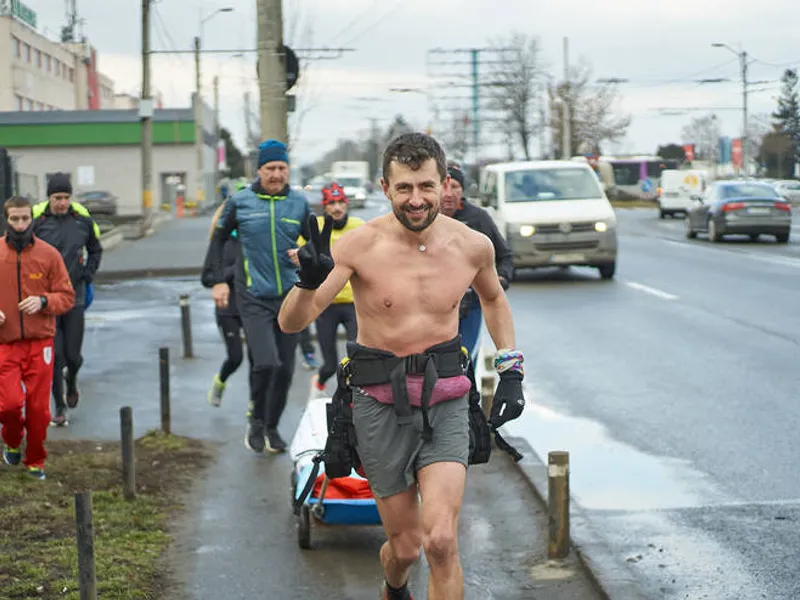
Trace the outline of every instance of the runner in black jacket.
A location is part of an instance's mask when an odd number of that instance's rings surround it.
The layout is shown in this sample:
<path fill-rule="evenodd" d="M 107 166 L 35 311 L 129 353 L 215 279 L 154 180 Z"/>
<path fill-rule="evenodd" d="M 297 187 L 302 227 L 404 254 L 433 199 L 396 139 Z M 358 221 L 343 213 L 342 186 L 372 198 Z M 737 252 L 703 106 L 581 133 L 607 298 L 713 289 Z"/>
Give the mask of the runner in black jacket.
<path fill-rule="evenodd" d="M 86 208 L 80 204 L 72 201 L 72 186 L 68 174 L 58 172 L 50 177 L 47 187 L 48 200 L 33 206 L 34 234 L 56 248 L 61 254 L 67 268 L 75 293 L 75 307 L 57 318 L 57 331 L 55 339 L 55 362 L 52 388 L 56 410 L 52 423 L 62 427 L 67 424 L 67 407 L 75 409 L 79 400 L 79 392 L 77 384 L 77 374 L 83 363 L 82 348 L 84 333 L 84 319 L 86 286 L 91 283 L 100 265 L 102 254 L 99 228 Z M 62 374 L 66 368 L 66 404 L 64 398 L 64 379 Z"/>
<path fill-rule="evenodd" d="M 449 188 L 442 191 L 440 212 L 464 223 L 470 228 L 486 235 L 494 244 L 497 271 L 503 288 L 507 289 L 513 277 L 513 254 L 489 213 L 485 210 L 468 202 L 463 196 L 465 176 L 459 167 L 452 165 L 447 169 L 451 179 Z M 476 294 L 470 287 L 461 302 L 459 332 L 462 337 L 462 343 L 474 358 L 478 338 L 482 321 L 482 311 Z"/>
<path fill-rule="evenodd" d="M 209 404 L 216 407 L 220 407 L 228 378 L 239 368 L 243 360 L 243 328 L 234 290 L 234 280 L 238 261 L 241 255 L 241 246 L 235 230 L 225 243 L 223 251 L 223 266 L 224 276 L 231 289 L 231 293 L 228 305 L 224 307 L 215 307 L 215 316 L 217 325 L 226 347 L 226 357 L 219 370 L 214 376 L 208 395 Z M 207 288 L 211 288 L 214 282 L 211 267 L 211 250 L 209 245 L 201 277 L 202 284 Z M 222 207 L 220 206 L 212 221 L 212 235 L 216 226 Z"/>

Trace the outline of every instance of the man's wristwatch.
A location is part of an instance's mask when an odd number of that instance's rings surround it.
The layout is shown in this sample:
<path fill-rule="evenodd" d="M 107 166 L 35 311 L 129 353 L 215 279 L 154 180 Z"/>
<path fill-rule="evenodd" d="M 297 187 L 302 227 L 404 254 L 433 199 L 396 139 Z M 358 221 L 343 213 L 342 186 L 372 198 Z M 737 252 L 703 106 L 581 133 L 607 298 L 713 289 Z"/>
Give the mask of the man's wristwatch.
<path fill-rule="evenodd" d="M 41 309 L 43 310 L 47 307 L 48 303 L 47 297 L 43 295 L 42 295 L 39 297 L 41 301 Z"/>

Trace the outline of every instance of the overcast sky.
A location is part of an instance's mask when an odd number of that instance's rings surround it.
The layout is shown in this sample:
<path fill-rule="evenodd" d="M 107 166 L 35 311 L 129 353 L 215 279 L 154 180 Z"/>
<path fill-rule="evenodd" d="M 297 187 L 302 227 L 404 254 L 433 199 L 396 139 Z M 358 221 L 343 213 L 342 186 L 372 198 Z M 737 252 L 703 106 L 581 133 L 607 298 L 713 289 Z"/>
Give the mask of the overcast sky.
<path fill-rule="evenodd" d="M 741 89 L 738 59 L 728 50 L 710 47 L 714 41 L 745 49 L 755 61 L 749 66 L 751 80 L 771 82 L 754 86 L 750 99 L 750 114 L 769 113 L 774 107 L 781 71 L 800 62 L 800 3 L 795 0 L 675 0 L 658 2 L 635 0 L 284 0 L 285 43 L 301 48 L 338 47 L 353 48 L 338 59 L 314 61 L 302 75 L 297 90 L 301 107 L 310 107 L 299 126 L 294 117 L 289 128 L 295 135 L 294 161 L 304 163 L 315 159 L 334 145 L 337 139 L 365 134 L 373 117 L 384 125 L 400 112 L 419 130 L 427 126 L 431 117 L 425 93 L 390 94 L 389 87 L 426 89 L 428 50 L 481 47 L 514 31 L 537 36 L 552 74 L 559 79 L 563 74 L 562 37 L 569 37 L 571 63 L 582 56 L 592 62 L 595 77 L 617 77 L 631 80 L 620 86 L 620 109 L 634 117 L 626 140 L 610 150 L 620 153 L 654 153 L 659 143 L 680 142 L 681 128 L 694 116 L 703 116 L 704 111 L 666 117 L 652 109 L 663 107 L 715 107 L 725 135 L 738 136 L 741 131 Z M 190 49 L 202 16 L 229 5 L 235 11 L 216 15 L 204 25 L 203 46 L 210 49 L 253 49 L 256 35 L 255 0 L 157 0 L 152 35 L 155 49 Z M 115 80 L 117 92 L 140 94 L 140 0 L 78 0 L 79 15 L 85 20 L 84 31 L 99 53 L 100 69 Z M 203 56 L 203 99 L 212 101 L 212 76 L 221 76 L 221 121 L 240 143 L 244 138 L 244 92 L 251 90 L 255 115 L 258 98 L 253 54 L 243 58 L 212 54 Z M 153 84 L 169 106 L 188 106 L 194 79 L 192 55 L 153 57 Z M 64 22 L 63 3 L 52 0 L 25 0 L 39 14 L 40 26 L 53 35 Z M 692 80 L 703 78 L 729 78 L 729 83 L 699 85 Z"/>

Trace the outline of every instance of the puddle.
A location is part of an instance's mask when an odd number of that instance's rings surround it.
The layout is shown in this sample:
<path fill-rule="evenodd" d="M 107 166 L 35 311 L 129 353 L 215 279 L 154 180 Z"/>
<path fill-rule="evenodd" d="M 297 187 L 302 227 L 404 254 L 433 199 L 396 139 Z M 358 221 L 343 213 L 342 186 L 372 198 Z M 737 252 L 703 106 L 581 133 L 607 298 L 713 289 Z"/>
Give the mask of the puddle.
<path fill-rule="evenodd" d="M 594 421 L 558 413 L 540 404 L 530 403 L 520 418 L 504 427 L 511 435 L 525 439 L 546 464 L 548 451 L 568 451 L 570 455 L 570 492 L 584 508 L 592 510 L 645 510 L 691 508 L 733 500 L 718 490 L 708 476 L 694 469 L 688 461 L 650 455 L 611 438 L 604 426 Z M 528 397 L 541 399 L 541 393 L 528 391 Z"/>

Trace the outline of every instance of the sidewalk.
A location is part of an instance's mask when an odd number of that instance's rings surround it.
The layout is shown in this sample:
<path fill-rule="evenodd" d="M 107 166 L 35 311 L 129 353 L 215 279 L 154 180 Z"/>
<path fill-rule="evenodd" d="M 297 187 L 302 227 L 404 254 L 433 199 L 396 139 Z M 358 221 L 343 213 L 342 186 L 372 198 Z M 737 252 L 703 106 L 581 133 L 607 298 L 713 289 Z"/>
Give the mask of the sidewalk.
<path fill-rule="evenodd" d="M 196 217 L 174 218 L 168 220 L 149 236 L 136 240 L 126 240 L 104 253 L 96 279 L 97 283 L 123 279 L 174 276 L 199 275 L 208 245 L 212 214 L 203 214 Z"/>
<path fill-rule="evenodd" d="M 290 500 L 290 461 L 288 455 L 255 455 L 243 447 L 248 390 L 245 364 L 229 381 L 222 407 L 215 409 L 206 404 L 206 390 L 225 353 L 213 320 L 213 307 L 208 294 L 195 279 L 170 278 L 128 281 L 98 286 L 95 304 L 87 314 L 86 359 L 80 382 L 82 394 L 79 407 L 70 413 L 70 428 L 49 430 L 50 439 L 119 439 L 119 408 L 132 406 L 135 437 L 159 426 L 158 346 L 170 348 L 172 430 L 176 433 L 216 442 L 217 460 L 193 487 L 183 518 L 174 526 L 175 541 L 167 560 L 176 580 L 176 588 L 165 591 L 164 597 L 173 600 L 264 597 L 302 600 L 321 597 L 374 600 L 381 577 L 377 554 L 385 536 L 379 527 L 314 528 L 314 549 L 299 550 Z M 575 557 L 554 565 L 546 560 L 547 516 L 522 475 L 499 451 L 489 464 L 471 468 L 461 520 L 460 541 L 468 600 L 597 600 L 601 597 Z M 297 370 L 281 428 L 284 437 L 291 438 L 306 402 L 310 373 Z M 195 359 L 182 359 L 179 294 L 190 294 Z M 413 571 L 411 583 L 419 598 L 426 583 L 427 569 L 424 560 Z"/>

